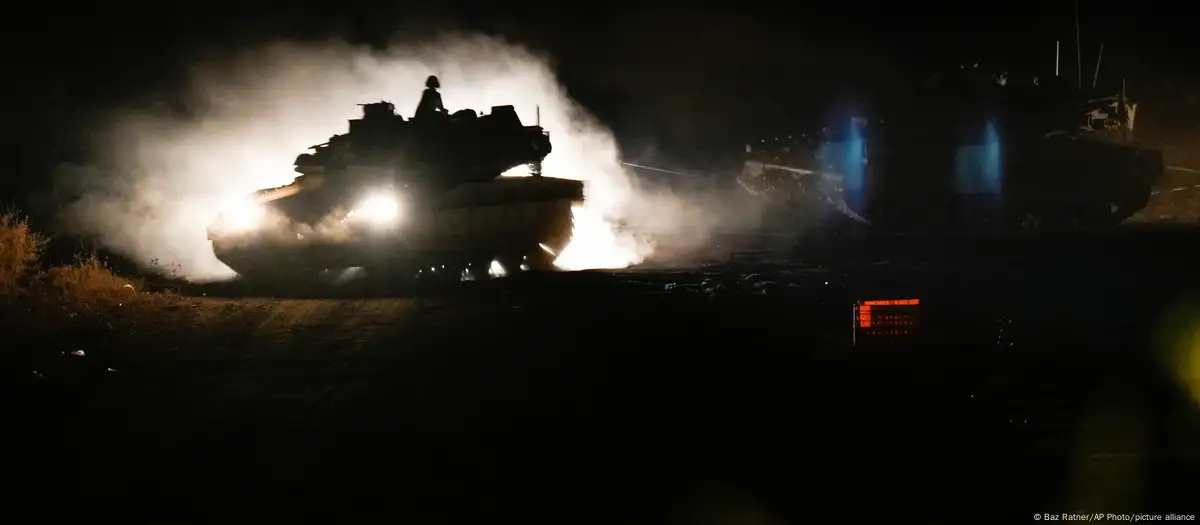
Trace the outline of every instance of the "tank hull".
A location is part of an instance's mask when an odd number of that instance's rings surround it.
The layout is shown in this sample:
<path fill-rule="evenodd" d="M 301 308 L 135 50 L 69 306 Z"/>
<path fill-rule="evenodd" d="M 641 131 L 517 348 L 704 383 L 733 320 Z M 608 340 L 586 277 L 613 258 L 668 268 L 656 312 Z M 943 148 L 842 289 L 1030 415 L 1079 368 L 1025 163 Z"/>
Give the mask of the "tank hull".
<path fill-rule="evenodd" d="M 370 273 L 390 277 L 408 277 L 430 272 L 458 276 L 464 271 L 477 272 L 495 268 L 494 260 L 506 271 L 525 269 L 547 270 L 553 268 L 553 260 L 570 242 L 573 229 L 573 208 L 583 202 L 583 185 L 581 181 L 544 177 L 521 177 L 461 185 L 442 197 L 438 205 L 408 211 L 396 227 L 384 229 L 361 228 L 340 230 L 337 234 L 313 234 L 307 225 L 288 223 L 265 230 L 223 235 L 219 232 L 209 231 L 215 256 L 243 277 L 261 280 L 311 276 L 328 269 L 363 267 Z"/>

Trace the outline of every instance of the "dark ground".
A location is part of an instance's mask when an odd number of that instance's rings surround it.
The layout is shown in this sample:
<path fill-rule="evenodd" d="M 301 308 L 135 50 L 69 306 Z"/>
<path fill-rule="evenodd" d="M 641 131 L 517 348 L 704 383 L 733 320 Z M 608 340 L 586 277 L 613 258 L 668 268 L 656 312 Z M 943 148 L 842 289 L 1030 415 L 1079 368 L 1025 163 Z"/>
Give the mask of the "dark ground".
<path fill-rule="evenodd" d="M 68 514 L 132 523 L 376 521 L 385 516 L 421 522 L 690 523 L 844 522 L 1029 523 L 1035 513 L 1119 512 L 1199 514 L 1200 406 L 1178 379 L 1189 375 L 1200 390 L 1196 360 L 1187 372 L 1170 353 L 1172 311 L 1200 316 L 1186 306 L 1200 288 L 1194 247 L 1200 232 L 1159 231 L 980 239 L 888 237 L 864 247 L 808 247 L 787 262 L 741 261 L 704 269 L 574 273 L 482 284 L 448 295 L 396 299 L 388 290 L 292 291 L 325 299 L 246 299 L 236 285 L 196 288 L 196 306 L 234 320 L 176 347 L 144 351 L 153 358 L 88 363 L 81 380 L 28 379 L 12 398 L 16 496 L 42 519 Z M 852 300 L 920 297 L 926 322 L 922 345 L 852 347 Z M 159 344 L 135 339 L 101 344 Z"/>

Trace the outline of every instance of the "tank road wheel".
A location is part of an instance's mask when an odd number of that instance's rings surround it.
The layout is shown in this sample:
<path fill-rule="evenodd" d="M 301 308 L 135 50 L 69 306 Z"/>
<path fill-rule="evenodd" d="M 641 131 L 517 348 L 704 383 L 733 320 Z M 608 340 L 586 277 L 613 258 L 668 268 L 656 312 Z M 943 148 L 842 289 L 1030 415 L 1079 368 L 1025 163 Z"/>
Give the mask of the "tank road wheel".
<path fill-rule="evenodd" d="M 503 269 L 504 275 L 507 276 L 522 272 L 527 267 L 523 267 L 523 263 L 524 255 L 519 252 L 511 252 L 509 253 L 500 255 L 496 257 L 496 260 Z"/>
<path fill-rule="evenodd" d="M 423 283 L 435 285 L 460 281 L 461 272 L 456 272 L 452 265 L 437 263 L 432 263 L 428 266 L 422 266 L 416 273 L 416 279 Z"/>
<path fill-rule="evenodd" d="M 464 279 L 480 282 L 489 280 L 493 277 L 490 272 L 491 268 L 492 258 L 486 258 L 478 257 L 471 261 L 463 271 Z"/>
<path fill-rule="evenodd" d="M 539 244 L 522 250 L 514 250 L 496 257 L 496 261 L 502 266 L 506 275 L 528 272 L 549 272 L 555 270 L 554 261 L 557 256 L 547 253 Z"/>

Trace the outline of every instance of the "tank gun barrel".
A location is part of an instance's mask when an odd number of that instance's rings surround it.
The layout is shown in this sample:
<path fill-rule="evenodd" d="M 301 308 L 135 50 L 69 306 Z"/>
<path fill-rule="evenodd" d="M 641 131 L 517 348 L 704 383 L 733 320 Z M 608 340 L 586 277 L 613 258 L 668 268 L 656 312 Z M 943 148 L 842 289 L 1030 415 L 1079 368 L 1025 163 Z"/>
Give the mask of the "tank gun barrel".
<path fill-rule="evenodd" d="M 695 174 L 661 168 L 626 162 L 620 163 L 624 166 L 640 169 L 642 169 L 674 175 L 699 178 L 704 176 Z"/>

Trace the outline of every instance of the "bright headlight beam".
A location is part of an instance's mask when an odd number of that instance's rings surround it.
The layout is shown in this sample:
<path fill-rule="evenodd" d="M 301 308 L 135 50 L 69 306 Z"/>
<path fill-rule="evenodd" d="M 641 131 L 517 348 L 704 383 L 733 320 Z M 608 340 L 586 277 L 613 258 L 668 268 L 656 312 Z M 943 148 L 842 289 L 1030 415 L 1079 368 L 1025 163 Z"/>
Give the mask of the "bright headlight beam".
<path fill-rule="evenodd" d="M 395 196 L 381 193 L 369 196 L 358 203 L 351 211 L 348 216 L 367 220 L 379 224 L 389 224 L 398 220 L 400 215 L 400 203 Z"/>
<path fill-rule="evenodd" d="M 249 200 L 245 200 L 238 203 L 225 210 L 224 216 L 227 226 L 234 231 L 245 231 L 253 229 L 260 225 L 264 216 L 264 212 L 259 203 Z"/>

